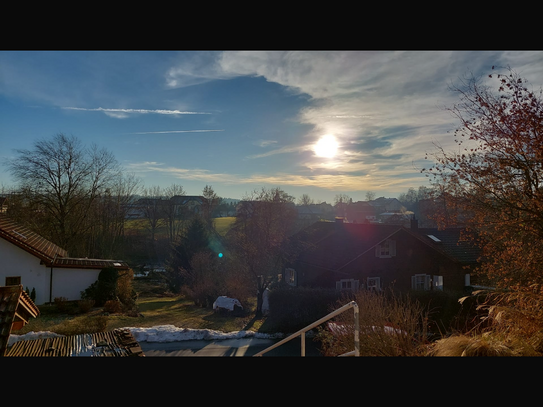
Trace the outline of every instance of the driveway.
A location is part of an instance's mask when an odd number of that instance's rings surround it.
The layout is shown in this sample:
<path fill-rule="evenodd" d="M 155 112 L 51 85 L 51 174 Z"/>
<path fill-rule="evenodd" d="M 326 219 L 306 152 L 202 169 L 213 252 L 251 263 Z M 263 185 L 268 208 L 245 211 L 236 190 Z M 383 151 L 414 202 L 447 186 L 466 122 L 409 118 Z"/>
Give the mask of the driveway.
<path fill-rule="evenodd" d="M 147 357 L 185 357 L 190 356 L 213 357 L 250 357 L 272 345 L 280 340 L 268 339 L 247 338 L 245 339 L 207 340 L 192 340 L 172 342 L 140 342 L 141 347 Z M 301 357 L 301 342 L 300 338 L 295 338 L 263 355 L 263 357 L 273 356 L 278 357 Z M 306 338 L 306 357 L 322 356 L 319 351 L 316 345 L 311 339 Z"/>

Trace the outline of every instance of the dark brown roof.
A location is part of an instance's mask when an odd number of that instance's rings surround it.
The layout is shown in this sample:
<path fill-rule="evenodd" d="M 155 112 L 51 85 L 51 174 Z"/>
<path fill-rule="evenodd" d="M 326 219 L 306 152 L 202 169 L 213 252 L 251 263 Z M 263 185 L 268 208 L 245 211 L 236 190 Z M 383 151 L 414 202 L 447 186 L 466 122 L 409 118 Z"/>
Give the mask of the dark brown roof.
<path fill-rule="evenodd" d="M 0 214 L 0 236 L 12 243 L 36 256 L 46 262 L 50 262 L 56 257 L 66 257 L 68 252 L 26 227 L 19 224 L 7 216 Z"/>
<path fill-rule="evenodd" d="M 59 258 L 54 261 L 54 267 L 69 268 L 75 268 L 82 269 L 86 268 L 91 269 L 115 268 L 120 269 L 129 269 L 130 267 L 126 262 L 118 260 L 89 259 L 85 258 Z"/>
<path fill-rule="evenodd" d="M 0 286 L 0 356 L 4 356 L 8 343 L 11 332 L 13 322 L 19 321 L 23 321 L 27 322 L 30 317 L 34 318 L 39 315 L 39 310 L 20 284 L 16 286 Z"/>
<path fill-rule="evenodd" d="M 481 255 L 481 249 L 474 242 L 465 240 L 462 235 L 464 229 L 458 228 L 453 228 L 441 230 L 437 228 L 419 228 L 412 231 L 413 233 L 418 235 L 426 243 L 431 245 L 437 250 L 441 251 L 458 262 L 466 264 L 472 263 L 476 263 Z"/>
<path fill-rule="evenodd" d="M 10 357 L 76 357 L 87 356 L 116 357 L 145 356 L 139 344 L 128 329 L 123 328 L 107 332 L 45 338 L 29 340 L 23 340 L 15 342 L 8 350 L 5 356 Z"/>
<path fill-rule="evenodd" d="M 401 229 L 401 226 L 394 225 L 374 224 L 364 224 L 325 222 L 317 222 L 298 234 L 297 238 L 305 242 L 308 247 L 298 259 L 304 262 L 330 270 L 338 270 L 351 261 Z"/>
<path fill-rule="evenodd" d="M 307 248 L 302 250 L 298 260 L 308 264 L 332 271 L 339 271 L 354 260 L 373 248 L 386 239 L 399 232 L 408 233 L 432 248 L 453 260 L 465 264 L 477 262 L 480 251 L 475 245 L 461 240 L 461 229 L 444 230 L 440 231 L 436 229 L 423 229 L 411 230 L 399 225 L 375 224 L 363 224 L 324 222 L 317 222 L 296 235 L 298 240 L 305 242 Z M 435 239 L 428 236 L 433 235 Z"/>

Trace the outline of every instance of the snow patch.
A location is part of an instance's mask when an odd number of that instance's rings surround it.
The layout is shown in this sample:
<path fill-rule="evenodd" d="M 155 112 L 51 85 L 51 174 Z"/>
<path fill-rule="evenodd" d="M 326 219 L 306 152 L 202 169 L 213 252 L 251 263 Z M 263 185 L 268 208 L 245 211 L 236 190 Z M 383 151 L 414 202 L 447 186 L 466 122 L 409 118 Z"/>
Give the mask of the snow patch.
<path fill-rule="evenodd" d="M 205 329 L 180 328 L 173 325 L 162 325 L 148 328 L 134 327 L 127 328 L 138 342 L 171 342 L 191 340 L 217 340 L 250 338 L 265 339 L 280 339 L 284 337 L 282 333 L 272 334 L 267 334 L 244 330 L 225 333 L 220 331 Z M 41 332 L 32 332 L 22 335 L 10 335 L 8 345 L 8 347 L 21 340 L 27 340 L 47 338 L 63 336 L 49 331 L 43 331 Z"/>

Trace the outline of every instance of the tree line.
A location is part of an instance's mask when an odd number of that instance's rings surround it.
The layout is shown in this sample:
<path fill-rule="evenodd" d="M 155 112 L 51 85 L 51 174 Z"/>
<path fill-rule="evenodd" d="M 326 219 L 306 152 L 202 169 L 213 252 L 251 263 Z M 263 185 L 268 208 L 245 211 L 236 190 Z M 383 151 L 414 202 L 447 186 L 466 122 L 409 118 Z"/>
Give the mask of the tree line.
<path fill-rule="evenodd" d="M 471 77 L 452 89 L 459 94 L 459 102 L 448 110 L 461 122 L 454 136 L 460 150 L 451 152 L 436 145 L 433 164 L 420 171 L 430 178 L 431 187 L 411 188 L 398 199 L 408 207 L 428 198 L 439 203 L 440 210 L 434 212 L 435 221 L 442 227 L 463 226 L 467 233 L 466 237 L 475 240 L 482 247 L 484 260 L 477 271 L 496 287 L 543 292 L 543 106 L 541 94 L 530 89 L 527 81 L 510 69 L 503 73 L 489 75 L 486 84 L 479 78 Z M 95 146 L 85 147 L 75 138 L 60 134 L 49 140 L 38 141 L 32 150 L 18 150 L 18 158 L 8 163 L 8 168 L 20 184 L 10 196 L 10 214 L 54 242 L 67 249 L 71 255 L 86 257 L 109 257 L 115 254 L 124 233 L 128 204 L 140 187 L 138 180 L 122 171 L 112 154 Z M 219 293 L 212 290 L 221 287 L 221 295 L 235 294 L 242 299 L 257 288 L 260 305 L 263 292 L 276 280 L 282 266 L 293 254 L 287 239 L 297 227 L 295 199 L 279 188 L 256 191 L 244 201 L 228 234 L 221 239 L 213 231 L 211 219 L 214 208 L 220 201 L 209 185 L 202 193 L 208 203 L 197 217 L 184 218 L 171 208 L 162 207 L 160 217 L 151 205 L 146 207 L 151 239 L 160 221 L 167 225 L 170 281 L 172 288 L 187 287 L 203 304 Z M 176 196 L 185 193 L 180 185 L 165 189 L 149 188 L 144 190 L 144 198 Z M 297 204 L 312 205 L 313 199 L 303 194 Z M 337 195 L 335 204 L 350 202 L 349 196 Z M 219 257 L 213 247 L 224 249 L 223 257 Z M 370 190 L 366 198 L 375 198 Z M 489 83 L 496 82 L 495 90 Z"/>

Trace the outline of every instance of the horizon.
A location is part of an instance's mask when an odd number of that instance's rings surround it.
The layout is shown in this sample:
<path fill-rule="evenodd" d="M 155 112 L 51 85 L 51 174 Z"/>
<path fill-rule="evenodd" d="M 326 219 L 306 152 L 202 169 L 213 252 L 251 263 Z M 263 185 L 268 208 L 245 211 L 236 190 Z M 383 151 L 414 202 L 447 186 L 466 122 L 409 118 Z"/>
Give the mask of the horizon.
<path fill-rule="evenodd" d="M 543 84 L 543 51 L 455 51 L 438 51 L 0 51 L 0 187 L 13 187 L 14 182 L 3 163 L 17 156 L 16 149 L 32 149 L 34 142 L 62 133 L 75 136 L 86 146 L 93 144 L 111 151 L 126 173 L 135 173 L 145 187 L 181 185 L 187 195 L 200 195 L 207 184 L 222 198 L 241 200 L 253 191 L 278 187 L 296 199 L 307 193 L 314 201 L 333 203 L 336 195 L 345 193 L 355 201 L 364 201 L 367 191 L 383 197 L 395 198 L 413 188 L 431 185 L 420 169 L 429 167 L 436 144 L 448 149 L 457 148 L 452 133 L 461 124 L 446 109 L 458 101 L 458 95 L 449 89 L 470 74 L 482 78 L 491 73 L 492 67 L 511 67 L 537 89 Z"/>

